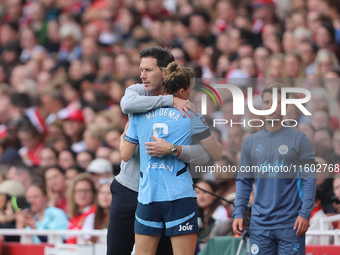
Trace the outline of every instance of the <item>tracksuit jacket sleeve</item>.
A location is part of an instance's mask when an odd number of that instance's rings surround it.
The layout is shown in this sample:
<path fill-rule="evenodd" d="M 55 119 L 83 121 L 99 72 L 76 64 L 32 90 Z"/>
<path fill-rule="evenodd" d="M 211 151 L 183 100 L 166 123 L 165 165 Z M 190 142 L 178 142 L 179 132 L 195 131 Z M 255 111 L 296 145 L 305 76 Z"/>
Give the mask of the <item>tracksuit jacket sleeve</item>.
<path fill-rule="evenodd" d="M 303 188 L 303 192 L 302 205 L 300 212 L 299 210 L 299 215 L 308 220 L 310 219 L 312 209 L 314 208 L 315 197 L 316 193 L 316 172 L 315 174 L 316 167 L 315 165 L 310 167 L 306 166 L 302 166 L 302 172 L 301 176 Z M 301 147 L 300 149 L 301 153 L 301 157 L 300 162 L 304 163 L 303 162 L 307 159 L 311 159 L 315 160 L 312 144 L 305 134 L 301 143 Z M 314 167 L 314 172 L 313 170 Z"/>
<path fill-rule="evenodd" d="M 237 179 L 236 180 L 236 199 L 234 203 L 235 209 L 233 215 L 233 219 L 240 218 L 244 218 L 244 213 L 248 204 L 250 195 L 252 190 L 252 188 L 253 178 L 249 178 L 249 174 L 244 174 L 240 171 L 245 169 L 242 167 L 251 166 L 251 164 L 247 149 L 249 147 L 244 143 L 242 147 L 241 154 L 240 165 Z"/>
<path fill-rule="evenodd" d="M 121 106 L 122 112 L 126 114 L 131 113 L 142 113 L 147 112 L 154 109 L 162 107 L 173 107 L 173 96 L 171 95 L 161 96 L 163 95 L 157 96 L 148 96 L 143 84 L 135 84 L 130 86 L 125 90 L 125 94 L 121 100 L 120 104 Z"/>

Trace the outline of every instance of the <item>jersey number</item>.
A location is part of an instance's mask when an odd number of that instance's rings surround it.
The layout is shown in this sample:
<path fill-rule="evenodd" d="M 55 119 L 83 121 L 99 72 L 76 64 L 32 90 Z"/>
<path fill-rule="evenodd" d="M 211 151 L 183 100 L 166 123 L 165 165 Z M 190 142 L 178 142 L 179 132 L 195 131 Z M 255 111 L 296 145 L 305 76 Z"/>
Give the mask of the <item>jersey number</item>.
<path fill-rule="evenodd" d="M 157 138 L 159 138 L 159 135 L 162 134 L 167 135 L 169 132 L 169 128 L 167 124 L 163 123 L 154 123 L 152 129 L 153 127 L 153 136 Z M 160 134 L 159 132 L 159 128 L 160 129 L 162 130 Z"/>

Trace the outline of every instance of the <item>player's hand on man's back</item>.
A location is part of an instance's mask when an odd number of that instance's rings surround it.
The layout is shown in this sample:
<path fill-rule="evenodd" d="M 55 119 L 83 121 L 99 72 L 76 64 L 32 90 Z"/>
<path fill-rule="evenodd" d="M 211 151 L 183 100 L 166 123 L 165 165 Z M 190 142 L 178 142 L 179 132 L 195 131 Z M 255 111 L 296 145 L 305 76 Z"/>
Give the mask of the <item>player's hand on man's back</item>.
<path fill-rule="evenodd" d="M 306 233 L 309 227 L 309 221 L 301 216 L 299 215 L 296 220 L 294 225 L 294 229 L 298 228 L 297 229 L 296 235 L 299 236 L 300 236 Z"/>
<path fill-rule="evenodd" d="M 243 228 L 243 222 L 244 222 L 243 218 L 237 218 L 235 219 L 234 220 L 232 225 L 233 229 L 233 232 L 238 235 L 242 236 Z"/>
<path fill-rule="evenodd" d="M 187 100 L 182 99 L 175 97 L 173 97 L 173 106 L 174 108 L 179 110 L 184 118 L 186 118 L 186 114 L 190 117 L 188 118 L 192 118 L 192 117 L 189 110 L 191 110 L 196 116 L 198 113 L 196 107 Z"/>

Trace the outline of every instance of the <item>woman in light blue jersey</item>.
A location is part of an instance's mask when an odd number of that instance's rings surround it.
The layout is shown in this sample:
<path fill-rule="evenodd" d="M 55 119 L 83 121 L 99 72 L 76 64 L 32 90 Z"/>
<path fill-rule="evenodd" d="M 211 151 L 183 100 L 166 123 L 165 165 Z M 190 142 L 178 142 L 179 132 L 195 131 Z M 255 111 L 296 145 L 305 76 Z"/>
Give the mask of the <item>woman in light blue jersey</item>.
<path fill-rule="evenodd" d="M 45 230 L 47 229 L 52 230 L 66 230 L 69 222 L 65 212 L 58 208 L 50 206 L 48 206 L 48 198 L 45 185 L 42 181 L 35 181 L 28 186 L 25 194 L 27 202 L 29 202 L 30 208 L 22 210 L 17 213 L 16 220 L 16 228 L 27 228 Z M 33 239 L 34 243 L 47 242 L 47 236 L 34 236 Z"/>
<path fill-rule="evenodd" d="M 185 163 L 175 156 L 181 154 L 181 145 L 188 145 L 194 140 L 199 141 L 215 160 L 221 159 L 221 146 L 211 134 L 202 115 L 195 116 L 191 119 L 182 117 L 181 113 L 174 108 L 166 107 L 153 110 L 146 113 L 134 114 L 130 119 L 129 126 L 122 136 L 126 138 L 122 142 L 120 148 L 122 158 L 125 162 L 131 158 L 137 145 L 139 145 L 141 166 L 140 170 L 141 174 L 135 224 L 136 242 L 136 254 L 155 254 L 160 236 L 164 233 L 171 238 L 174 255 L 187 255 L 194 254 L 197 238 L 198 229 L 197 222 L 197 205 L 196 196 L 190 174 Z M 190 79 L 194 77 L 193 69 L 180 66 L 175 62 L 171 62 L 163 71 L 165 77 L 163 85 L 163 94 L 170 94 L 176 97 L 187 100 L 190 96 Z M 160 157 L 153 157 L 147 154 L 145 143 L 152 141 L 152 136 L 163 139 L 174 145 L 167 155 Z"/>

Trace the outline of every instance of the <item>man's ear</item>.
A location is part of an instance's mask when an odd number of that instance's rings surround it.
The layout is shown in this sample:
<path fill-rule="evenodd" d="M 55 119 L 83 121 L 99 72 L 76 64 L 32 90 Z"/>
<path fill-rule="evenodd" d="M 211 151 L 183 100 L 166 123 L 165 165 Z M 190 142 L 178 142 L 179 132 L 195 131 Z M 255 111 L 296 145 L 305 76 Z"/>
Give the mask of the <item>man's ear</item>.
<path fill-rule="evenodd" d="M 164 80 L 167 74 L 167 70 L 162 70 L 162 74 L 163 80 Z"/>

